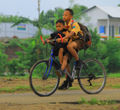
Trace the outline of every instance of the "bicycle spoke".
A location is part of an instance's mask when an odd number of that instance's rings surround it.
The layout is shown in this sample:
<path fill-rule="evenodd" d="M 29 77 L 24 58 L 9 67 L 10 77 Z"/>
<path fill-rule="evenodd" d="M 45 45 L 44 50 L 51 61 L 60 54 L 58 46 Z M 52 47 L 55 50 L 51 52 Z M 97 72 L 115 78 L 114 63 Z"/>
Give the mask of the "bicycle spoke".
<path fill-rule="evenodd" d="M 83 66 L 83 67 L 79 75 L 78 80 L 81 87 L 85 92 L 89 94 L 93 94 L 98 93 L 104 88 L 106 80 L 106 74 L 103 66 L 99 61 L 94 59 L 89 59 L 91 60 L 86 60 L 84 65 Z"/>
<path fill-rule="evenodd" d="M 39 95 L 40 96 L 48 96 L 52 94 L 56 91 L 57 88 L 59 83 L 59 79 L 57 75 L 56 76 L 56 72 L 52 66 L 51 71 L 49 65 L 48 66 L 48 61 L 43 61 L 45 60 L 41 61 L 38 63 L 34 65 L 33 66 L 33 67 L 30 74 L 30 83 L 31 87 L 35 94 Z"/>

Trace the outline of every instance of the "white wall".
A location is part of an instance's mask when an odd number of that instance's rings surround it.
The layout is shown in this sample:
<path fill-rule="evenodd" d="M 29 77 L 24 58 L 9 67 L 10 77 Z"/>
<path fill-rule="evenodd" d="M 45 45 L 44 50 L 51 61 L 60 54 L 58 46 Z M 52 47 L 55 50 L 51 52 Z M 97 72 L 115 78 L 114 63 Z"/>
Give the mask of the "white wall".
<path fill-rule="evenodd" d="M 13 27 L 11 27 L 13 23 L 0 23 L 0 37 L 11 37 L 16 36 L 20 38 L 22 38 L 33 37 L 36 33 L 38 29 L 34 26 L 31 24 L 25 24 L 24 23 L 25 27 L 24 29 L 26 30 L 19 30 L 18 27 L 20 25 Z"/>
<path fill-rule="evenodd" d="M 91 9 L 86 12 L 85 11 L 85 15 L 89 17 L 89 22 L 84 21 L 84 19 L 83 17 L 82 22 L 86 25 L 88 25 L 92 27 L 90 28 L 94 28 L 98 26 L 98 19 L 108 19 L 108 15 L 104 12 L 99 9 L 100 8 L 94 7 L 96 8 Z"/>

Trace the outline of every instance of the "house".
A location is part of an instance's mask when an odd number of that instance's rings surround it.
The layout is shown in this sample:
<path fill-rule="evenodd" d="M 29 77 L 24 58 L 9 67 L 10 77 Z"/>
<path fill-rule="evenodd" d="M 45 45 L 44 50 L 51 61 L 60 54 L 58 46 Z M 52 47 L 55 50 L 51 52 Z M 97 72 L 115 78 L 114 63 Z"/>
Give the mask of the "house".
<path fill-rule="evenodd" d="M 13 23 L 7 23 L 1 22 L 0 25 L 0 38 L 5 38 L 6 37 L 10 38 L 14 36 L 16 36 L 20 38 L 22 38 L 33 37 L 36 33 L 38 29 L 36 28 L 38 27 L 36 27 L 31 24 L 26 24 L 22 23 L 17 25 L 13 27 L 12 28 Z"/>
<path fill-rule="evenodd" d="M 94 6 L 84 11 L 84 15 L 87 16 L 83 18 L 81 22 L 93 28 L 97 28 L 97 30 L 101 37 L 104 38 L 109 39 L 109 35 L 110 36 L 113 38 L 120 38 L 120 7 L 106 7 Z M 88 21 L 85 20 L 86 17 Z"/>
<path fill-rule="evenodd" d="M 15 36 L 19 38 L 23 38 L 34 37 L 38 30 L 39 29 L 32 24 L 29 24 L 21 23 L 13 27 L 12 28 L 13 23 L 8 23 L 10 22 L 6 23 L 2 22 L 0 24 L 0 39 L 9 38 L 11 38 Z M 53 32 L 50 30 L 48 30 L 44 28 L 42 28 L 42 31 L 41 29 L 43 35 L 49 35 Z"/>

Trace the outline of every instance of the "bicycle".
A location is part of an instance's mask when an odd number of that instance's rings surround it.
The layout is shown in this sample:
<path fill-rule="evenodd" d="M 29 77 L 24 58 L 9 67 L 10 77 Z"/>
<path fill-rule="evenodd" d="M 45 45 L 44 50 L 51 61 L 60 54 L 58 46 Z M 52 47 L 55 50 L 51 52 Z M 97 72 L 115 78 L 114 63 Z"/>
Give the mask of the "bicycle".
<path fill-rule="evenodd" d="M 30 86 L 35 94 L 39 96 L 49 96 L 53 94 L 57 89 L 59 85 L 60 79 L 59 75 L 58 77 L 56 73 L 57 72 L 63 72 L 60 68 L 60 64 L 58 60 L 55 57 L 53 53 L 53 49 L 51 49 L 51 55 L 49 59 L 47 60 L 44 59 L 44 60 L 37 61 L 32 67 L 30 71 L 29 81 L 30 85 Z M 103 65 L 96 59 L 88 59 L 84 61 L 81 60 L 81 67 L 79 71 L 75 70 L 75 64 L 73 64 L 73 66 L 72 70 L 71 75 L 67 72 L 64 72 L 64 74 L 66 74 L 71 78 L 69 79 L 73 80 L 77 79 L 81 88 L 85 93 L 90 94 L 96 94 L 102 91 L 105 86 L 106 80 L 106 72 Z"/>

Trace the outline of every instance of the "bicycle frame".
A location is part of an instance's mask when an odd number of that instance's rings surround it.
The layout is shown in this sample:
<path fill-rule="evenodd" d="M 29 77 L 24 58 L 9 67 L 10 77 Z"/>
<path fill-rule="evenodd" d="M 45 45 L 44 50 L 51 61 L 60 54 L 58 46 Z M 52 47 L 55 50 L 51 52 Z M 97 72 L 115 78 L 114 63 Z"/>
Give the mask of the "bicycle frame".
<path fill-rule="evenodd" d="M 43 77 L 46 79 L 46 77 L 47 79 L 51 71 L 53 64 L 55 61 L 55 57 L 53 51 L 53 49 L 51 49 L 51 52 L 49 60 L 50 64 L 50 67 L 48 72 L 48 67 L 47 67 Z M 74 71 L 72 71 L 71 76 L 69 72 L 65 71 L 64 72 L 60 69 L 57 71 L 67 74 L 70 78 L 71 80 L 76 79 L 78 79 L 78 77 L 76 78 L 75 76 L 76 70 Z M 83 61 L 82 60 L 82 65 L 84 64 L 85 65 Z M 78 71 L 81 71 L 82 66 L 81 66 L 80 70 Z M 79 78 L 81 78 L 80 76 Z"/>
<path fill-rule="evenodd" d="M 53 53 L 53 49 L 51 49 L 51 56 L 50 54 L 51 57 L 49 59 L 50 64 L 50 68 L 48 72 L 48 67 L 47 67 L 43 77 L 46 76 L 48 77 L 50 73 L 52 66 L 53 62 L 53 58 L 55 58 L 55 57 Z"/>
<path fill-rule="evenodd" d="M 49 75 L 51 71 L 53 64 L 54 61 L 55 63 L 55 57 L 53 53 L 53 49 L 51 49 L 50 59 L 49 57 L 50 67 L 48 72 L 48 67 L 47 67 L 43 77 L 46 77 L 46 79 Z M 64 73 L 68 75 L 69 76 L 71 80 L 73 80 L 73 76 L 68 73 L 70 72 L 65 71 Z M 60 69 L 58 70 L 59 72 L 64 72 L 60 70 L 62 69 Z"/>

